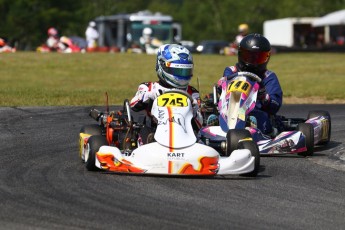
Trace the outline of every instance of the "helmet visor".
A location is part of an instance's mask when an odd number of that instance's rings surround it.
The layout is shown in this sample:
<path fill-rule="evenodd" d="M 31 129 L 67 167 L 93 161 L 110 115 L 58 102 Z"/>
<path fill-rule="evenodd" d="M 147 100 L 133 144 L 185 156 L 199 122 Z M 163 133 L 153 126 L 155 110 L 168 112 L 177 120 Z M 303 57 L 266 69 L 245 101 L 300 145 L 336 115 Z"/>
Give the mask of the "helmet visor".
<path fill-rule="evenodd" d="M 193 74 L 193 64 L 179 64 L 166 62 L 165 65 L 166 66 L 163 66 L 164 71 L 174 76 L 180 77 L 183 78 L 191 78 Z"/>
<path fill-rule="evenodd" d="M 259 65 L 268 62 L 270 55 L 270 51 L 253 51 L 243 50 L 239 50 L 239 54 L 240 60 L 241 60 L 246 63 L 254 65 Z"/>

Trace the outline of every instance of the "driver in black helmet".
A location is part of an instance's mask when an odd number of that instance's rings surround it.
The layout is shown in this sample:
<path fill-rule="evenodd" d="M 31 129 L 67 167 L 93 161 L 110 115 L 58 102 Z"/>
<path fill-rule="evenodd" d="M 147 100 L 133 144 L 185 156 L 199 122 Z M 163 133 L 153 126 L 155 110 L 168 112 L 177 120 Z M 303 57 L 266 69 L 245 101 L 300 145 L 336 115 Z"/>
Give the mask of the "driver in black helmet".
<path fill-rule="evenodd" d="M 242 39 L 239 45 L 238 54 L 238 62 L 233 66 L 226 67 L 224 71 L 223 76 L 218 82 L 219 87 L 226 78 L 234 73 L 241 71 L 245 71 L 254 73 L 262 79 L 258 93 L 256 106 L 254 110 L 250 113 L 251 119 L 256 119 L 257 127 L 259 129 L 265 134 L 270 134 L 274 131 L 269 117 L 276 114 L 282 105 L 282 101 L 283 93 L 276 74 L 266 68 L 269 61 L 271 52 L 271 47 L 269 41 L 263 36 L 259 34 L 249 34 Z"/>

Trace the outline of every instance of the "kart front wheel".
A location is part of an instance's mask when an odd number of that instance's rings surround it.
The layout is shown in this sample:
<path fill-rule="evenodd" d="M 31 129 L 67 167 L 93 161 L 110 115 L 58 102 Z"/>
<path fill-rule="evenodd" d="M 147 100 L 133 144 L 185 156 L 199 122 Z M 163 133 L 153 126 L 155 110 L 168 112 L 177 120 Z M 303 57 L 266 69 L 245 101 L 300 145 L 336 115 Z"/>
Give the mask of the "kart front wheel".
<path fill-rule="evenodd" d="M 104 145 L 108 145 L 107 141 L 105 137 L 100 135 L 93 135 L 95 136 L 91 136 L 88 140 L 86 146 L 84 150 L 84 157 L 86 165 L 86 168 L 90 171 L 96 171 L 98 168 L 95 166 L 96 154 L 99 150 L 100 147 Z"/>
<path fill-rule="evenodd" d="M 233 151 L 237 149 L 238 149 L 238 145 L 240 140 L 248 138 L 252 138 L 252 137 L 249 131 L 245 129 L 233 129 L 228 131 L 226 136 L 227 142 L 226 152 L 226 156 L 230 156 Z"/>
<path fill-rule="evenodd" d="M 297 129 L 298 131 L 302 132 L 305 137 L 305 141 L 307 150 L 304 152 L 298 153 L 299 155 L 304 156 L 312 156 L 314 151 L 314 128 L 312 124 L 306 123 L 299 123 Z"/>
<path fill-rule="evenodd" d="M 256 177 L 259 171 L 260 165 L 260 154 L 259 149 L 257 145 L 254 141 L 250 140 L 247 140 L 239 142 L 238 147 L 238 149 L 246 149 L 250 150 L 251 154 L 255 159 L 254 169 L 253 171 L 249 173 L 243 174 L 240 176 L 252 177 Z"/>
<path fill-rule="evenodd" d="M 92 124 L 90 125 L 86 125 L 81 128 L 79 134 L 79 155 L 83 161 L 84 162 L 83 156 L 84 146 L 84 136 L 85 134 L 89 136 L 90 135 L 100 135 L 102 134 L 102 130 L 100 126 L 96 124 Z"/>
<path fill-rule="evenodd" d="M 331 117 L 328 111 L 318 110 L 314 111 L 310 111 L 307 118 L 308 119 L 315 117 L 317 117 L 322 116 L 327 118 L 327 120 L 322 126 L 322 133 L 327 135 L 327 138 L 324 139 L 317 143 L 318 144 L 324 145 L 330 142 L 331 136 Z"/>

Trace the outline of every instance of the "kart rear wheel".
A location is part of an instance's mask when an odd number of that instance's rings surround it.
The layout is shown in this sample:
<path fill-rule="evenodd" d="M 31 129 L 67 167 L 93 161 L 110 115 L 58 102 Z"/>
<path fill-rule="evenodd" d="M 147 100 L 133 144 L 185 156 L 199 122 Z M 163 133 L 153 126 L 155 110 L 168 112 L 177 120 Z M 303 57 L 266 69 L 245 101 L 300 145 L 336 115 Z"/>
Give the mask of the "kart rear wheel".
<path fill-rule="evenodd" d="M 84 149 L 84 139 L 80 134 L 82 133 L 90 135 L 100 135 L 102 134 L 102 130 L 100 126 L 96 124 L 92 124 L 90 125 L 86 125 L 81 128 L 79 134 L 79 155 L 83 161 L 84 163 L 83 154 L 82 156 Z"/>
<path fill-rule="evenodd" d="M 322 128 L 327 130 L 322 130 L 322 132 L 327 132 L 328 134 L 328 136 L 326 140 L 323 140 L 318 143 L 319 144 L 324 145 L 330 142 L 331 136 L 331 117 L 328 111 L 318 110 L 314 111 L 310 111 L 308 115 L 307 119 L 309 119 L 314 117 L 323 116 L 328 118 L 328 121 L 326 125 L 324 124 Z"/>
<path fill-rule="evenodd" d="M 98 169 L 95 165 L 96 156 L 96 152 L 98 152 L 100 147 L 104 145 L 108 145 L 107 141 L 105 137 L 106 136 L 97 135 L 93 135 L 95 136 L 91 136 L 88 140 L 86 146 L 84 150 L 84 155 L 86 166 L 86 168 L 90 171 L 95 171 Z"/>
<path fill-rule="evenodd" d="M 252 140 L 246 140 L 238 143 L 238 149 L 246 149 L 250 150 L 251 154 L 255 159 L 254 169 L 253 171 L 249 173 L 243 174 L 240 176 L 252 177 L 256 177 L 259 171 L 260 165 L 260 154 L 259 149 L 256 143 Z"/>
<path fill-rule="evenodd" d="M 306 146 L 307 150 L 304 152 L 298 153 L 298 155 L 305 156 L 312 156 L 314 151 L 314 128 L 312 124 L 306 123 L 299 123 L 297 129 L 298 131 L 302 132 L 305 137 Z"/>
<path fill-rule="evenodd" d="M 252 138 L 252 137 L 249 131 L 245 129 L 233 129 L 228 131 L 226 136 L 227 142 L 226 152 L 226 156 L 230 156 L 233 151 L 239 148 L 238 147 L 239 140 L 247 138 Z"/>

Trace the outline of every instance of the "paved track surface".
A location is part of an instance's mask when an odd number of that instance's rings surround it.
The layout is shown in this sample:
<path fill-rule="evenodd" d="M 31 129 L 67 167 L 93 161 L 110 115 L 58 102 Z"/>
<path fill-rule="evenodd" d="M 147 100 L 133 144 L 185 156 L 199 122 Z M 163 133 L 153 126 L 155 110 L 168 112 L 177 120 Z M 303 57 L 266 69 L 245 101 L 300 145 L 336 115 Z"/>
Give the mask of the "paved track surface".
<path fill-rule="evenodd" d="M 77 140 L 80 126 L 94 122 L 87 115 L 90 107 L 36 107 L 0 108 L 0 208 L 0 229 L 182 229 L 345 229 L 345 116 L 345 105 L 285 105 L 280 113 L 292 117 L 306 117 L 308 110 L 323 109 L 329 111 L 332 117 L 332 141 L 326 148 L 316 149 L 314 157 L 304 158 L 291 156 L 279 157 L 263 157 L 261 161 L 261 171 L 258 177 L 253 179 L 234 176 L 223 178 L 186 178 L 119 175 L 99 172 L 88 172 L 78 157 Z"/>

